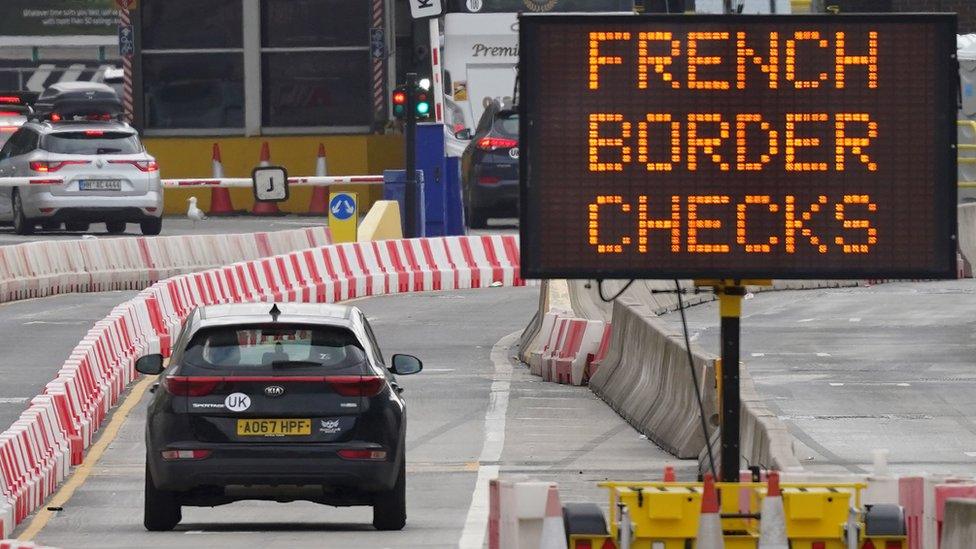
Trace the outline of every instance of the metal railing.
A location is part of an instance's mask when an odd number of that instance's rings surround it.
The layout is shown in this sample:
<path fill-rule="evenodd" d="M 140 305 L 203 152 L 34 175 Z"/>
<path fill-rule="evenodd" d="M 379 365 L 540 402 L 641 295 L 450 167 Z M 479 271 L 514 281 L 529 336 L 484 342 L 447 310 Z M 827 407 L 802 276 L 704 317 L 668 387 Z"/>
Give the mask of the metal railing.
<path fill-rule="evenodd" d="M 973 143 L 958 143 L 957 148 L 957 152 L 958 156 L 957 160 L 959 164 L 972 164 L 976 165 L 976 121 L 972 120 L 957 120 L 957 125 L 961 128 L 967 128 L 971 130 L 973 135 Z M 958 181 L 958 188 L 976 188 L 976 180 L 965 180 L 960 178 Z M 971 155 L 964 155 L 964 152 L 967 152 Z"/>

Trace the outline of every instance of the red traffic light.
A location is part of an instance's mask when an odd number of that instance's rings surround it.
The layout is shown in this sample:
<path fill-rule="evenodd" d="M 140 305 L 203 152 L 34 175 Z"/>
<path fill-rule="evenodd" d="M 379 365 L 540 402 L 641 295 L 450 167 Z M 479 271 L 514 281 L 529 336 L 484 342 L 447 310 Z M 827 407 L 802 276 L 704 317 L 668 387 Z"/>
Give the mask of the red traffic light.
<path fill-rule="evenodd" d="M 407 96 L 405 92 L 400 90 L 398 90 L 393 93 L 392 98 L 394 105 L 405 105 L 407 101 Z"/>

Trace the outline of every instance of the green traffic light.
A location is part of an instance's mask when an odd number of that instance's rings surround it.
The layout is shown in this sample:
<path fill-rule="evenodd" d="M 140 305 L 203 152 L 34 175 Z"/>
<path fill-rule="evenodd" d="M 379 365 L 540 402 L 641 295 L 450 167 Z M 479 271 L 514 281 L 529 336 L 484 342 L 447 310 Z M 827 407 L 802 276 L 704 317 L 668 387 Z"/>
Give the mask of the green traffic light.
<path fill-rule="evenodd" d="M 421 115 L 425 115 L 429 113 L 430 107 L 429 103 L 425 102 L 419 102 L 416 106 L 417 113 Z"/>

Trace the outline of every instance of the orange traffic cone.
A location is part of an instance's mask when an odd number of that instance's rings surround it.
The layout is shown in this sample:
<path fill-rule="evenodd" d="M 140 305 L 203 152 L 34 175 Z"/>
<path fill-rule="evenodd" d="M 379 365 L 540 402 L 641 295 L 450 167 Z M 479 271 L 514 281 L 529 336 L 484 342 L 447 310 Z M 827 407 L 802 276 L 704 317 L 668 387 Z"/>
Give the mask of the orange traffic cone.
<path fill-rule="evenodd" d="M 783 501 L 779 485 L 779 473 L 774 471 L 768 474 L 767 493 L 762 503 L 761 512 L 760 535 L 758 545 L 758 549 L 788 549 L 789 544 L 786 532 L 785 515 Z"/>
<path fill-rule="evenodd" d="M 328 209 L 329 188 L 325 186 L 314 186 L 312 192 L 308 212 L 309 214 L 318 215 L 328 215 Z M 317 155 L 315 176 L 327 176 L 325 145 L 320 142 Z"/>
<path fill-rule="evenodd" d="M 718 500 L 713 477 L 710 473 L 705 473 L 701 511 L 698 528 L 696 549 L 724 549 L 724 542 Z"/>
<path fill-rule="evenodd" d="M 276 202 L 265 202 L 255 201 L 251 211 L 251 215 L 260 215 L 264 216 L 277 215 L 282 215 L 279 209 Z M 262 143 L 259 165 L 261 167 L 270 166 L 270 153 L 268 144 L 266 141 Z"/>
<path fill-rule="evenodd" d="M 676 477 L 675 472 L 673 466 L 665 466 L 664 471 L 663 482 L 676 482 Z"/>
<path fill-rule="evenodd" d="M 543 521 L 542 533 L 539 545 L 539 549 L 567 549 L 567 540 L 557 486 L 551 485 L 548 490 L 545 514 Z"/>
<path fill-rule="evenodd" d="M 215 216 L 235 214 L 232 204 L 229 189 L 222 187 L 213 187 L 211 190 L 211 197 L 210 208 L 208 215 Z M 224 173 L 222 165 L 219 144 L 215 142 L 212 148 L 212 177 L 215 179 L 220 179 L 224 177 Z"/>

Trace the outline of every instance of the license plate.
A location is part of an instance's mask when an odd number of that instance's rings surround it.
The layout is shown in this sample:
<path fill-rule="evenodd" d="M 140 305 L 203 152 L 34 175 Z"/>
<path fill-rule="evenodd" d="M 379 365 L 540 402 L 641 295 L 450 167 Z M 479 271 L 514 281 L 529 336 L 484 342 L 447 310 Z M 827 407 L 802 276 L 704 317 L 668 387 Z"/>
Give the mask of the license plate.
<path fill-rule="evenodd" d="M 92 179 L 90 180 L 81 180 L 79 183 L 79 189 L 83 191 L 121 191 L 121 180 L 97 179 Z"/>
<path fill-rule="evenodd" d="M 311 435 L 311 419 L 237 419 L 237 436 L 260 436 L 269 437 L 292 436 L 307 436 Z"/>

